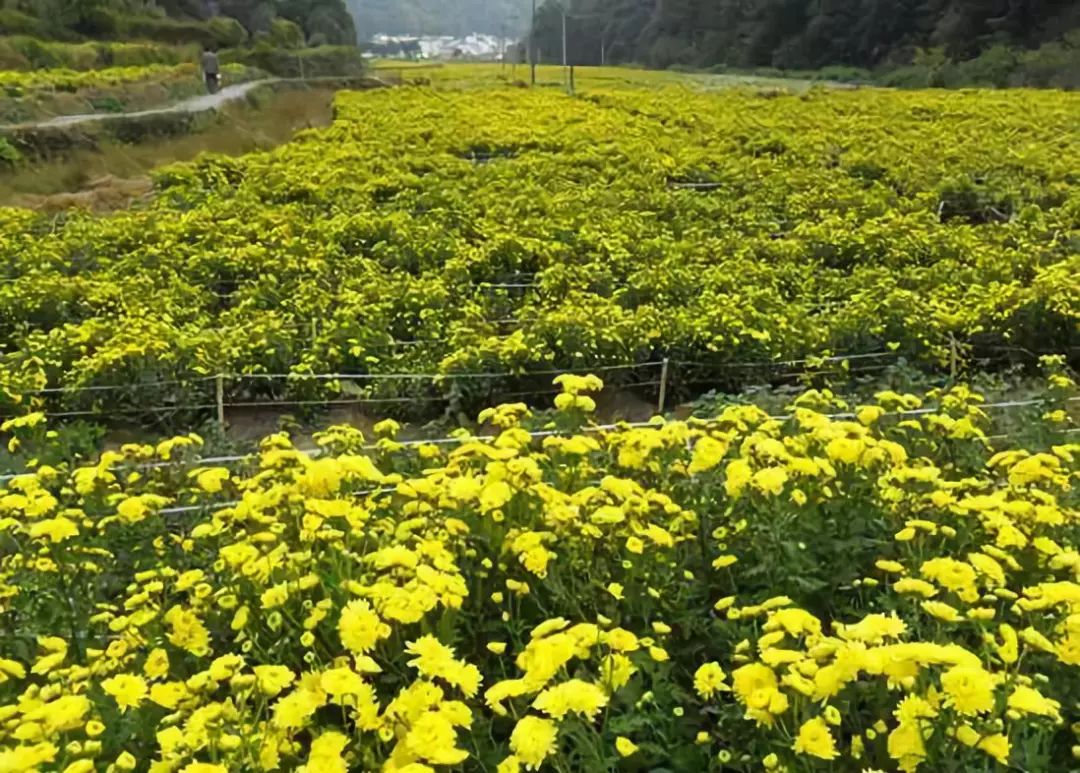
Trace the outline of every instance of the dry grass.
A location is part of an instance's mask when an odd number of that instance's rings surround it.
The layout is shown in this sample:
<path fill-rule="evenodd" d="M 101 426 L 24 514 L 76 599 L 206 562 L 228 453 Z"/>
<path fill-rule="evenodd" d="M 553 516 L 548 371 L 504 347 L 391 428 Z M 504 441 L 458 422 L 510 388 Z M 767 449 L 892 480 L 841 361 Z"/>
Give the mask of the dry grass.
<path fill-rule="evenodd" d="M 150 185 L 146 175 L 151 169 L 171 162 L 191 160 L 204 151 L 234 155 L 274 147 L 289 140 L 299 129 L 328 125 L 332 119 L 333 91 L 325 89 L 281 91 L 255 104 L 239 103 L 226 107 L 208 128 L 198 133 L 137 145 L 103 140 L 95 150 L 78 150 L 63 158 L 21 167 L 13 173 L 0 174 L 0 206 L 21 206 L 50 211 L 78 207 L 99 211 L 109 211 L 128 206 L 149 193 Z"/>
<path fill-rule="evenodd" d="M 106 175 L 92 181 L 82 190 L 75 192 L 65 192 L 46 195 L 25 194 L 21 197 L 18 205 L 46 212 L 54 212 L 75 208 L 98 212 L 105 212 L 125 208 L 138 200 L 144 199 L 151 193 L 152 185 L 148 178 L 142 177 L 127 179 Z"/>

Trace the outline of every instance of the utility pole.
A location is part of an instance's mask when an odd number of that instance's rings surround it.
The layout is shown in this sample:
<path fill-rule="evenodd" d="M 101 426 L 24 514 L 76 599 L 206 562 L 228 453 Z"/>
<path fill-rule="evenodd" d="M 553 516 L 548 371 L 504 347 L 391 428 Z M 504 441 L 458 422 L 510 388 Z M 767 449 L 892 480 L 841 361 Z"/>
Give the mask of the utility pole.
<path fill-rule="evenodd" d="M 567 70 L 568 63 L 567 56 L 567 28 L 566 24 L 567 20 L 565 5 L 561 5 L 562 35 L 562 61 L 564 82 L 567 84 L 568 91 L 570 88 Z"/>
<path fill-rule="evenodd" d="M 535 49 L 536 8 L 536 0 L 532 0 L 532 11 L 529 38 L 528 50 L 531 74 L 530 78 L 532 87 L 536 85 L 536 63 L 537 53 Z"/>
<path fill-rule="evenodd" d="M 508 15 L 508 21 L 507 25 L 510 29 L 512 38 L 510 51 L 511 55 L 510 63 L 511 69 L 511 81 L 516 83 L 516 67 L 520 53 L 520 40 L 516 37 L 519 33 L 515 31 L 520 30 L 520 16 L 516 13 Z M 507 49 L 504 42 L 504 62 Z"/>

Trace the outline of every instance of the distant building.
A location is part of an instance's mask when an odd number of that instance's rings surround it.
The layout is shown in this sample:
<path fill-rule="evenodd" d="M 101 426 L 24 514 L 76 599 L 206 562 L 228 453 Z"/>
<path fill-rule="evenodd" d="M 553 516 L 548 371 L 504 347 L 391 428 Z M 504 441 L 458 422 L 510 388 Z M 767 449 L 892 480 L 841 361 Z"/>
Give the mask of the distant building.
<path fill-rule="evenodd" d="M 420 59 L 464 59 L 497 61 L 501 59 L 504 47 L 509 48 L 514 42 L 493 35 L 478 33 L 474 33 L 462 37 L 444 36 L 399 36 L 383 34 L 376 34 L 366 46 L 367 51 L 376 56 L 391 58 Z"/>

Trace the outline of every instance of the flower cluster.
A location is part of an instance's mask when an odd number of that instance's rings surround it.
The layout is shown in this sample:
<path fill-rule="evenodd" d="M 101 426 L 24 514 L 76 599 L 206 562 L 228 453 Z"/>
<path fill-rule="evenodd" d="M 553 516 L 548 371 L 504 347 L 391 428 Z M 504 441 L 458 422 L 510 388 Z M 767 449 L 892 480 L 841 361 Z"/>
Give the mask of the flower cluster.
<path fill-rule="evenodd" d="M 994 761 L 1043 771 L 1069 768 L 1080 682 L 1080 556 L 1076 548 L 1080 446 L 1057 436 L 1044 448 L 990 450 L 976 394 L 960 387 L 925 398 L 888 393 L 835 419 L 813 408 L 829 395 L 807 392 L 778 420 L 751 406 L 731 406 L 711 420 L 657 421 L 652 426 L 602 431 L 588 425 L 588 394 L 603 386 L 595 377 L 561 377 L 557 432 L 532 433 L 539 420 L 522 404 L 485 411 L 494 435 L 459 437 L 456 445 L 399 444 L 393 421 L 379 424 L 382 440 L 366 452 L 359 431 L 342 425 L 315 436 L 323 453 L 301 453 L 285 435 L 269 436 L 246 468 L 198 467 L 200 438 L 192 435 L 106 452 L 93 464 L 32 464 L 0 490 L 0 610 L 5 644 L 0 661 L 0 769 L 68 771 L 384 770 L 414 773 L 449 768 L 599 770 L 621 765 L 691 769 L 882 769 L 967 771 Z M 43 425 L 32 413 L 2 429 L 29 445 Z M 925 399 L 942 407 L 910 418 L 889 409 Z"/>

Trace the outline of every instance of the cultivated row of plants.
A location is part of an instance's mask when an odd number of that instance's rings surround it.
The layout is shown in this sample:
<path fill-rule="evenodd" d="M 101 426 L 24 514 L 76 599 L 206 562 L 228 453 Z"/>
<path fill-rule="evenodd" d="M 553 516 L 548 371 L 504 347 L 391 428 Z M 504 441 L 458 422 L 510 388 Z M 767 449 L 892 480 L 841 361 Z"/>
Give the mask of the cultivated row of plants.
<path fill-rule="evenodd" d="M 190 63 L 176 64 L 155 64 L 111 67 L 94 70 L 80 71 L 62 68 L 27 71 L 16 71 L 0 70 L 0 88 L 10 96 L 26 96 L 35 91 L 78 91 L 84 89 L 95 89 L 146 82 L 164 82 L 181 79 L 194 79 L 198 77 L 197 65 Z M 223 70 L 226 76 L 243 74 L 244 68 L 238 65 L 227 65 Z"/>
<path fill-rule="evenodd" d="M 175 64 L 197 61 L 199 50 L 196 45 L 180 46 L 146 43 L 97 41 L 82 43 L 65 43 L 40 40 L 31 36 L 14 35 L 0 37 L 0 67 L 6 70 L 29 70 L 63 68 L 84 71 L 120 66 L 134 66 L 156 64 Z"/>
<path fill-rule="evenodd" d="M 235 158 L 211 156 L 162 170 L 152 205 L 103 217 L 75 214 L 56 219 L 21 210 L 0 210 L 0 336 L 7 344 L 0 379 L 5 410 L 22 410 L 29 392 L 50 387 L 46 407 L 80 410 L 106 406 L 135 413 L 144 406 L 206 403 L 213 387 L 197 379 L 219 373 L 489 373 L 582 368 L 669 359 L 701 362 L 700 378 L 738 383 L 742 364 L 820 354 L 889 351 L 930 367 L 989 355 L 1003 347 L 1064 353 L 1077 345 L 1080 205 L 1074 160 L 1080 151 L 1080 96 L 1032 92 L 922 92 L 696 93 L 658 80 L 647 89 L 612 80 L 570 98 L 552 90 L 488 89 L 453 91 L 406 88 L 340 95 L 334 124 L 272 151 Z M 295 377 L 290 381 L 229 380 L 227 399 L 335 396 L 341 385 Z M 360 395 L 447 397 L 462 381 L 360 382 Z M 487 400 L 514 381 L 490 379 L 476 399 Z M 77 390 L 120 385 L 115 392 Z"/>
<path fill-rule="evenodd" d="M 65 458 L 40 412 L 3 424 L 8 446 L 36 457 L 0 490 L 0 675 L 0 762 L 5 770 L 139 770 L 208 773 L 243 770 L 727 771 L 1061 771 L 1076 767 L 1080 702 L 1080 444 L 1070 441 L 1067 401 L 1078 393 L 1057 359 L 1052 365 L 1039 443 L 986 439 L 995 430 L 978 394 L 963 385 L 925 395 L 884 392 L 865 405 L 848 405 L 828 392 L 804 392 L 779 420 L 750 405 L 728 406 L 714 418 L 606 431 L 589 429 L 597 377 L 559 376 L 554 411 L 534 416 L 524 404 L 502 404 L 478 417 L 493 434 L 448 444 L 401 444 L 393 420 L 376 425 L 374 443 L 347 426 L 316 435 L 320 454 L 301 453 L 284 433 L 268 437 L 248 464 L 233 468 L 199 465 L 201 438 L 190 435 L 108 451 L 90 463 Z"/>

